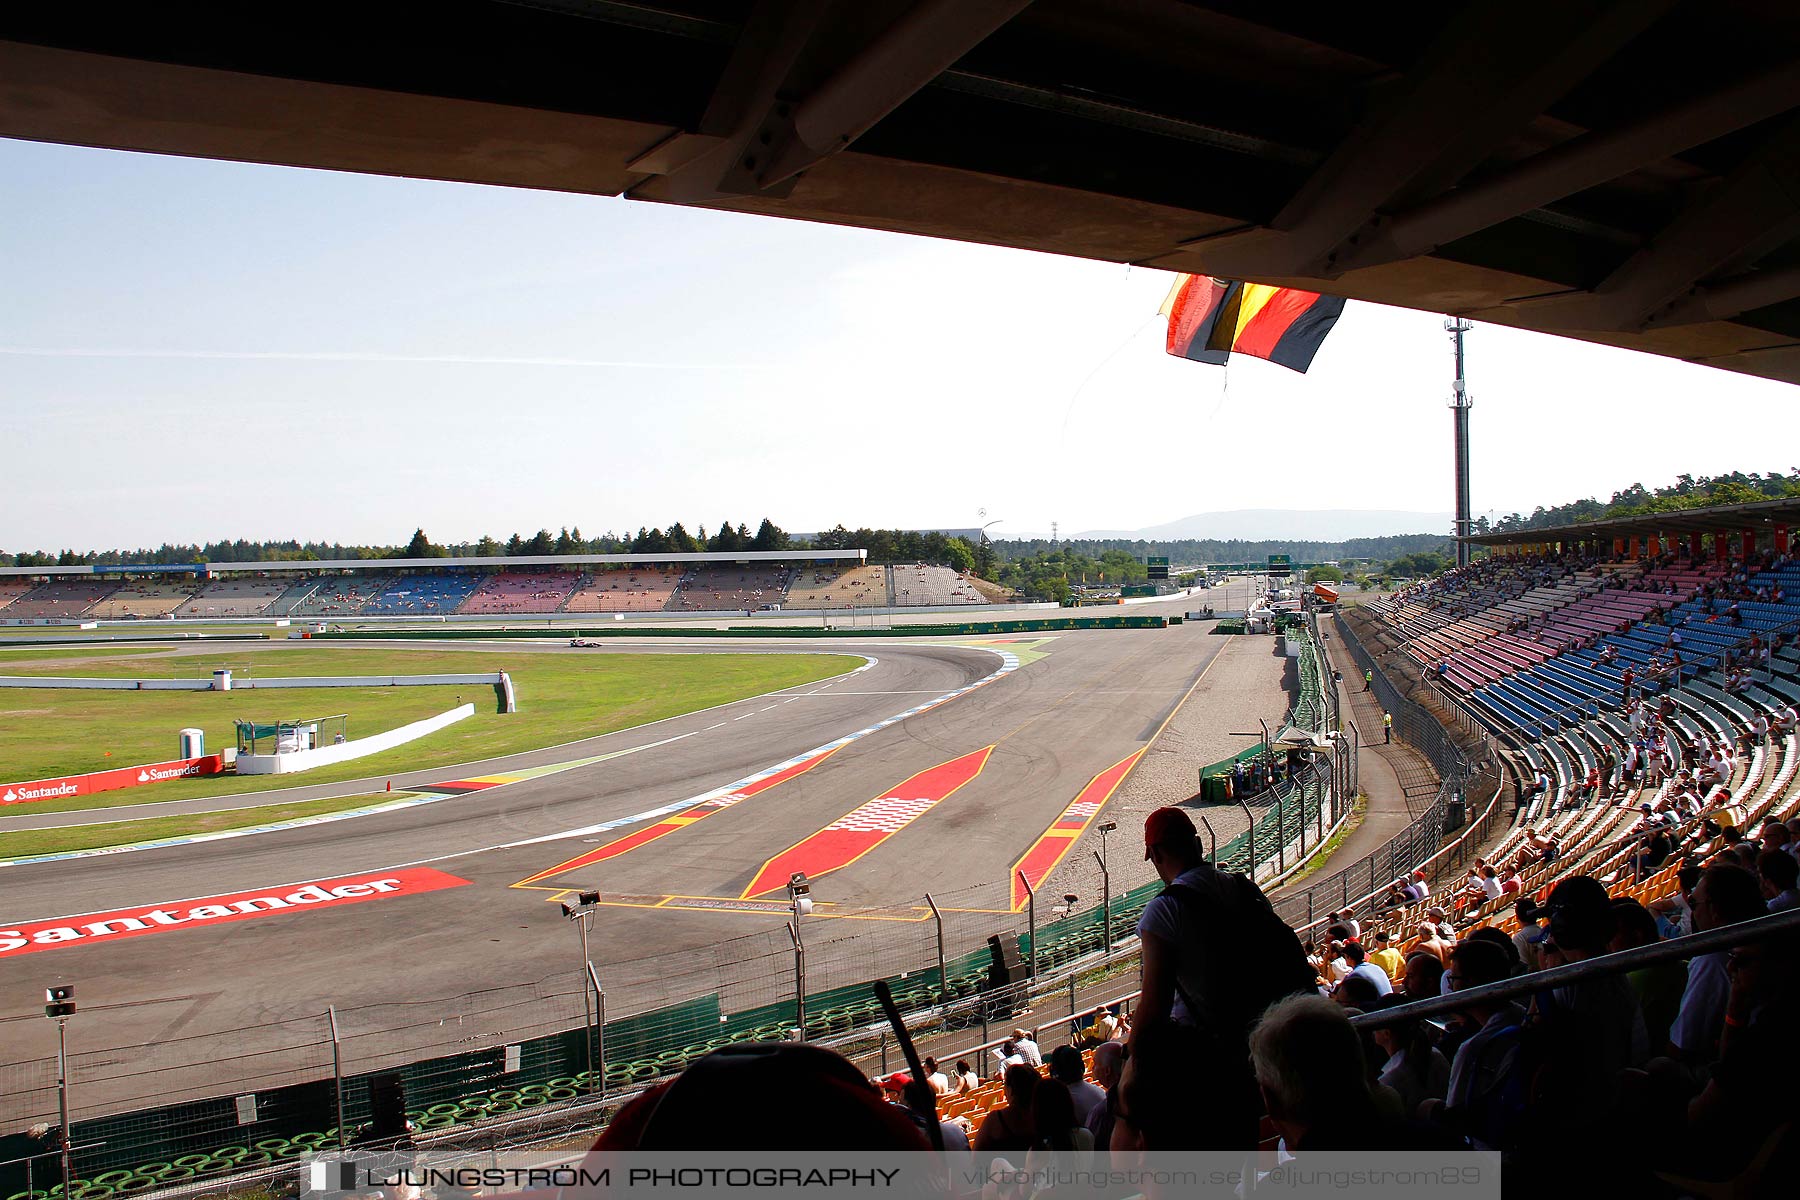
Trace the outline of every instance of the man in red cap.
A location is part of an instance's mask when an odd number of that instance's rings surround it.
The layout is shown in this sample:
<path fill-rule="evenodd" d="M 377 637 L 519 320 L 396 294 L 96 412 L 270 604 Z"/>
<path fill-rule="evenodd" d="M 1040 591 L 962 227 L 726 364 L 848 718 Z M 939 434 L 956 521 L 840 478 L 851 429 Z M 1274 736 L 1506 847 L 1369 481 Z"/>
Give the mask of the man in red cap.
<path fill-rule="evenodd" d="M 1208 1079 L 1205 1123 L 1213 1132 L 1210 1148 L 1254 1148 L 1261 1105 L 1248 1057 L 1249 1030 L 1270 1003 L 1313 986 L 1315 975 L 1295 934 L 1275 913 L 1263 893 L 1247 877 L 1217 870 L 1204 860 L 1194 824 L 1183 810 L 1165 806 L 1150 813 L 1145 824 L 1146 860 L 1152 863 L 1166 888 L 1147 905 L 1139 921 L 1142 995 L 1134 1015 L 1130 1052 L 1135 1052 L 1140 1031 L 1165 1023 L 1186 1024 L 1200 1033 L 1207 1061 L 1192 1066 Z"/>

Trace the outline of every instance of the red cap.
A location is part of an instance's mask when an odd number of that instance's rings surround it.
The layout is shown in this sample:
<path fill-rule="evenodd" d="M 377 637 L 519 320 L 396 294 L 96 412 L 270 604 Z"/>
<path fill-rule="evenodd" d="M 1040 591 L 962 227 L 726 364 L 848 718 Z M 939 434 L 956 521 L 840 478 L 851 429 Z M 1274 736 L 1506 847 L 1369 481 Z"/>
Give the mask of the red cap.
<path fill-rule="evenodd" d="M 1150 858 L 1149 847 L 1176 843 L 1184 839 L 1193 839 L 1197 837 L 1197 832 L 1191 818 L 1179 808 L 1165 806 L 1154 810 L 1145 820 L 1146 861 Z"/>
<path fill-rule="evenodd" d="M 884 1090 L 895 1091 L 901 1091 L 912 1082 L 910 1076 L 907 1072 L 897 1072 L 882 1080 L 881 1086 Z"/>

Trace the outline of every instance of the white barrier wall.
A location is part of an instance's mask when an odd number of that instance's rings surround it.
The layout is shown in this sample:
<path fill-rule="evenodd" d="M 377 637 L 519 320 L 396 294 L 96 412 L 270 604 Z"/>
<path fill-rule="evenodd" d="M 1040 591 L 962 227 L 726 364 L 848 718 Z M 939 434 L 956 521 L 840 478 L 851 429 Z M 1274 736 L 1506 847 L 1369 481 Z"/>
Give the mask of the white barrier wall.
<path fill-rule="evenodd" d="M 295 677 L 255 679 L 234 676 L 231 681 L 232 691 L 307 688 L 468 685 L 500 685 L 507 680 L 504 672 L 492 673 L 385 676 Z M 214 691 L 214 679 L 120 679 L 37 676 L 20 677 L 0 676 L 0 688 L 186 691 Z"/>
<path fill-rule="evenodd" d="M 292 773 L 372 755 L 418 739 L 474 715 L 474 705 L 467 703 L 447 712 L 368 737 L 310 750 L 264 755 L 238 755 L 236 772 L 241 775 L 260 775 Z"/>

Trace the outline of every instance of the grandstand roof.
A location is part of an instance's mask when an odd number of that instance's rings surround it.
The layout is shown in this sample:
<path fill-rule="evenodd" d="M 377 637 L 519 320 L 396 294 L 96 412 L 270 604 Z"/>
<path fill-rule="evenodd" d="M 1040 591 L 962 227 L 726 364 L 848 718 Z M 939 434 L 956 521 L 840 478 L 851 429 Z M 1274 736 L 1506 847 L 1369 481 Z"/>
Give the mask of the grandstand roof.
<path fill-rule="evenodd" d="M 1610 538 L 1702 532 L 1735 533 L 1748 529 L 1800 526 L 1800 497 L 1771 500 L 1615 518 L 1550 527 L 1473 536 L 1466 539 L 1469 543 L 1492 546 L 1520 545 L 1591 538 Z"/>
<path fill-rule="evenodd" d="M 150 565 L 97 564 L 68 566 L 0 567 L 0 576 L 57 576 L 109 574 L 194 573 L 199 565 L 213 575 L 272 572 L 300 572 L 320 570 L 384 570 L 472 568 L 494 567 L 521 568 L 536 566 L 567 567 L 593 565 L 728 565 L 758 563 L 776 563 L 866 561 L 867 549 L 837 550 L 787 550 L 680 553 L 555 555 L 544 556 L 428 558 L 387 558 L 371 560 L 291 560 L 196 564 Z"/>
<path fill-rule="evenodd" d="M 0 136 L 228 159 L 601 194 L 886 229 L 1305 287 L 1635 348 L 1800 382 L 1800 194 L 1793 168 L 1800 143 L 1800 7 L 1774 0 L 1477 0 L 1464 4 L 1267 5 L 1238 0 L 825 0 L 453 0 L 426 6 L 323 0 L 284 12 L 280 37 L 270 37 L 259 6 L 99 6 L 74 0 L 23 0 L 0 8 Z"/>

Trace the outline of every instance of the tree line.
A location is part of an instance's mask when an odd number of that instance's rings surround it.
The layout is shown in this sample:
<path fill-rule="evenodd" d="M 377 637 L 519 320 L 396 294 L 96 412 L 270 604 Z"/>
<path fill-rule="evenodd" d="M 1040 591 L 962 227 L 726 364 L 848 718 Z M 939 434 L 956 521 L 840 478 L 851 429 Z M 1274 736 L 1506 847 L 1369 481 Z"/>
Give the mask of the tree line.
<path fill-rule="evenodd" d="M 966 539 L 937 532 L 836 527 L 810 536 L 790 534 L 765 517 L 753 533 L 748 524 L 723 522 L 710 534 L 703 522 L 690 531 L 681 521 L 662 527 L 585 537 L 578 526 L 564 526 L 555 534 L 544 528 L 529 536 L 515 532 L 504 540 L 488 535 L 471 542 L 437 543 L 419 527 L 405 544 L 363 545 L 294 540 L 255 541 L 242 539 L 204 543 L 165 543 L 157 548 L 0 552 L 0 562 L 22 567 L 109 564 L 134 565 L 182 565 L 194 563 L 293 562 L 348 560 L 553 556 L 587 554 L 630 554 L 867 549 L 871 563 L 926 562 L 972 572 L 983 560 L 992 565 L 991 551 L 983 558 Z"/>
<path fill-rule="evenodd" d="M 1003 560 L 1022 559 L 1060 549 L 1094 559 L 1109 551 L 1120 551 L 1131 557 L 1166 556 L 1175 564 L 1263 563 L 1269 555 L 1287 554 L 1294 562 L 1314 562 L 1350 559 L 1367 561 L 1384 560 L 1404 554 L 1441 551 L 1454 543 L 1448 533 L 1419 533 L 1338 541 L 1211 539 L 1175 539 L 1158 541 L 1123 539 L 1064 539 L 1054 543 L 1046 539 L 996 540 L 992 545 Z"/>
<path fill-rule="evenodd" d="M 1800 468 L 1787 473 L 1773 472 L 1766 474 L 1736 472 L 1715 476 L 1680 474 L 1673 484 L 1648 490 L 1639 482 L 1614 492 L 1606 503 L 1592 497 L 1548 508 L 1539 506 L 1528 516 L 1515 512 L 1490 523 L 1484 516 L 1475 522 L 1478 533 L 1508 533 L 1618 517 L 1644 516 L 1659 513 L 1800 496 Z"/>

